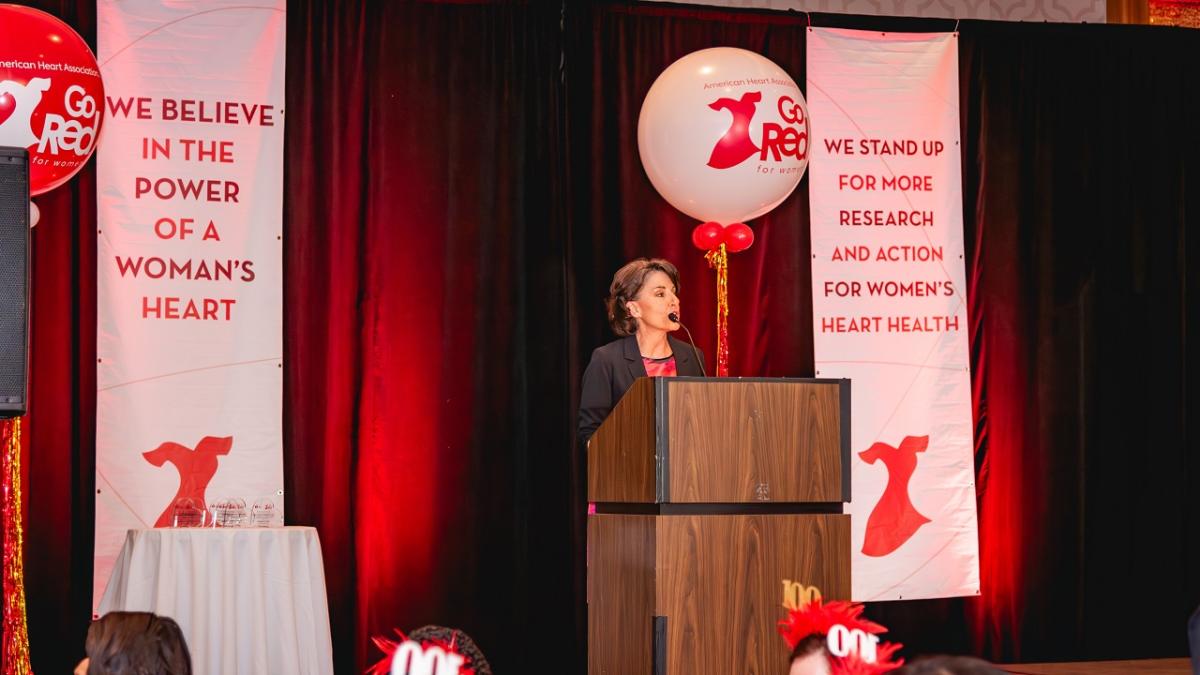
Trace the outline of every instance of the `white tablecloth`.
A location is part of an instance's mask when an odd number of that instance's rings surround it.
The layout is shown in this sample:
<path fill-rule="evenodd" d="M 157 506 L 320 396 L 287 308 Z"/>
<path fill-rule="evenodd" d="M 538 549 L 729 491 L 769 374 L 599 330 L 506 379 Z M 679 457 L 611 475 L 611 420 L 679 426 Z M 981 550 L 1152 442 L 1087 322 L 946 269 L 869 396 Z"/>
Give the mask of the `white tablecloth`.
<path fill-rule="evenodd" d="M 323 564 L 317 532 L 311 527 L 157 529 L 129 530 L 99 606 L 100 615 L 115 610 L 148 611 L 176 619 L 186 637 L 196 675 L 234 675 L 332 674 L 332 651 Z"/>

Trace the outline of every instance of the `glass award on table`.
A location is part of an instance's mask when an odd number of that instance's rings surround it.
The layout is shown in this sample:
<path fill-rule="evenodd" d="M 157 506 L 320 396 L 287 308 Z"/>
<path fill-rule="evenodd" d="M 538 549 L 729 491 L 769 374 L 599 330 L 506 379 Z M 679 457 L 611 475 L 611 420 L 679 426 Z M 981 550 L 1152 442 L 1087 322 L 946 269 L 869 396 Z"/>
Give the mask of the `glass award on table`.
<path fill-rule="evenodd" d="M 249 525 L 253 527 L 272 527 L 276 525 L 276 510 L 273 499 L 269 497 L 260 497 L 254 501 L 253 505 L 250 512 Z"/>
<path fill-rule="evenodd" d="M 194 500 L 190 498 L 182 498 L 175 501 L 172 510 L 171 528 L 183 528 L 200 527 L 204 525 L 204 516 L 205 510 Z"/>
<path fill-rule="evenodd" d="M 247 519 L 247 512 L 245 500 L 237 497 L 228 497 L 218 501 L 213 508 L 214 527 L 245 527 Z"/>

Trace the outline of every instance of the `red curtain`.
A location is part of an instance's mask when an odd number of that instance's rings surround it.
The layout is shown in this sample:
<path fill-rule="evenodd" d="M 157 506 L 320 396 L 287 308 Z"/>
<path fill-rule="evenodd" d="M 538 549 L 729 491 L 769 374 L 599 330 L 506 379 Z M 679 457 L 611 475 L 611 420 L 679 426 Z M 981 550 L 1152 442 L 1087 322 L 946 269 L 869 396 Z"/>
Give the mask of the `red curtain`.
<path fill-rule="evenodd" d="M 565 375 L 567 310 L 563 232 L 554 191 L 562 171 L 559 11 L 536 3 L 304 3 L 289 14 L 289 114 L 287 144 L 285 402 L 289 521 L 315 524 L 322 535 L 340 672 L 353 672 L 377 656 L 367 638 L 430 623 L 457 626 L 472 635 L 499 670 L 519 669 L 541 651 L 559 660 L 575 658 L 575 570 L 571 540 L 571 385 Z M 512 631 L 518 625 L 542 638 L 523 641 Z"/>
<path fill-rule="evenodd" d="M 571 535 L 575 505 L 571 385 L 561 364 L 568 363 L 565 233 L 550 226 L 564 219 L 551 193 L 563 172 L 559 13 L 537 3 L 305 3 L 289 6 L 285 236 L 285 475 L 287 522 L 316 525 L 322 538 L 338 673 L 360 671 L 376 657 L 368 637 L 430 623 L 453 625 L 471 634 L 501 671 L 543 657 L 563 663 L 579 658 L 581 576 Z M 33 235 L 32 387 L 24 460 L 27 499 L 26 569 L 30 632 L 35 670 L 65 672 L 79 659 L 90 614 L 94 508 L 96 220 L 93 167 L 89 165 L 70 185 L 38 199 L 43 218 Z M 95 32 L 95 4 L 87 0 L 37 3 L 91 39 Z M 541 634 L 543 645 L 514 637 L 514 625 Z"/>
<path fill-rule="evenodd" d="M 24 531 L 27 613 L 35 670 L 68 672 L 82 656 L 83 637 L 91 617 L 91 590 L 94 520 L 96 321 L 96 241 L 94 171 L 90 163 L 72 183 L 36 200 L 41 211 L 40 222 L 33 232 L 29 408 L 23 431 L 23 471 L 26 523 Z"/>

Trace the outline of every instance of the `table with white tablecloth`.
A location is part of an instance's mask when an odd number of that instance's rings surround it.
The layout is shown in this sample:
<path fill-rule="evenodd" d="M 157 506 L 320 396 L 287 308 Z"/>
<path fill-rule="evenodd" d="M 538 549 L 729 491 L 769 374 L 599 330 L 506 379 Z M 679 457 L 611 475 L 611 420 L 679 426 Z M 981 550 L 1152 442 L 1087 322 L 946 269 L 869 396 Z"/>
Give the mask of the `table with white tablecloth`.
<path fill-rule="evenodd" d="M 196 675 L 332 674 L 332 651 L 325 581 L 319 540 L 314 527 L 280 527 L 276 528 L 194 528 L 129 530 L 98 609 L 101 615 L 111 611 L 148 611 L 175 619 L 186 637 Z"/>

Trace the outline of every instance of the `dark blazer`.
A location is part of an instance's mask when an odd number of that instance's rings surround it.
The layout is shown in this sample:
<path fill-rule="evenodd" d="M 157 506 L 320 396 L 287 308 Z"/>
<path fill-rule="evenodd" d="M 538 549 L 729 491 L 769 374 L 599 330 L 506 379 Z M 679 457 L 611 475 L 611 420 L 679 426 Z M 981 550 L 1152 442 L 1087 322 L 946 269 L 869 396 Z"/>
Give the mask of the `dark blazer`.
<path fill-rule="evenodd" d="M 617 340 L 595 349 L 583 376 L 578 425 L 578 436 L 583 447 L 636 379 L 648 376 L 634 335 Z M 682 376 L 703 376 L 703 353 L 699 352 L 700 362 L 694 357 L 691 345 L 667 336 L 675 360 L 677 375 Z"/>

